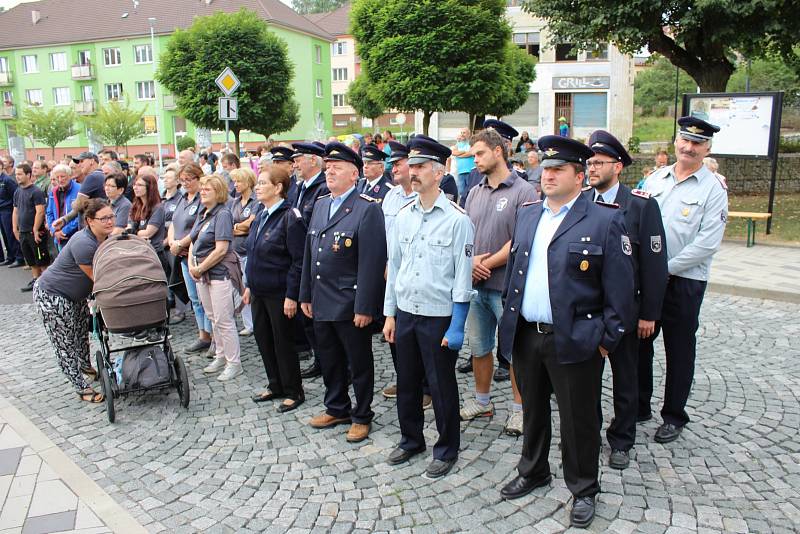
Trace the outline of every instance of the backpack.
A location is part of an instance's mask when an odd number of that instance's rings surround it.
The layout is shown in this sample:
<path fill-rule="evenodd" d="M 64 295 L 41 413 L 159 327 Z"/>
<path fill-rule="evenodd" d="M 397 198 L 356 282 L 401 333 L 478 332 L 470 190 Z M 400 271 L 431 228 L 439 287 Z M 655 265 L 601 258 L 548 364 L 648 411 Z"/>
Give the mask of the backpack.
<path fill-rule="evenodd" d="M 169 383 L 171 378 L 168 358 L 161 346 L 150 346 L 136 349 L 131 349 L 125 352 L 122 367 L 122 388 L 127 389 L 137 389 L 148 388 Z"/>

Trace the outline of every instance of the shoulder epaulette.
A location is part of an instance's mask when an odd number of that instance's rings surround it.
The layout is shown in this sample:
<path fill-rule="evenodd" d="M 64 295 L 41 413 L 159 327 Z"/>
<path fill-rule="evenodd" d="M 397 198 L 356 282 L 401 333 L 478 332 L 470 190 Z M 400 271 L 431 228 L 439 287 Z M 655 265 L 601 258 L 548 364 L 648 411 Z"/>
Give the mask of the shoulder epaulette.
<path fill-rule="evenodd" d="M 595 204 L 606 207 L 614 209 L 618 209 L 619 205 L 615 203 L 611 203 L 601 202 L 596 201 Z"/>
<path fill-rule="evenodd" d="M 580 190 L 583 191 L 589 191 L 593 189 L 591 185 L 584 187 Z"/>
<path fill-rule="evenodd" d="M 385 186 L 390 190 L 397 186 L 395 185 L 393 185 L 387 182 L 384 182 Z"/>
<path fill-rule="evenodd" d="M 329 193 L 322 195 L 316 198 L 319 199 L 326 198 L 331 196 L 331 195 L 330 191 Z"/>
<path fill-rule="evenodd" d="M 454 207 L 460 212 L 464 214 L 466 214 L 466 213 L 465 209 L 458 205 L 457 203 L 450 200 L 450 204 Z"/>
<path fill-rule="evenodd" d="M 651 197 L 651 194 L 643 190 L 639 189 L 632 189 L 631 192 L 632 195 L 648 199 Z"/>
<path fill-rule="evenodd" d="M 414 203 L 416 199 L 413 199 L 406 204 L 401 207 L 399 211 L 400 211 L 410 206 Z"/>
<path fill-rule="evenodd" d="M 717 179 L 724 190 L 728 190 L 727 184 L 725 178 L 721 176 L 721 175 L 717 173 L 713 173 L 714 175 Z"/>
<path fill-rule="evenodd" d="M 523 203 L 521 207 L 524 207 L 544 202 L 541 200 L 536 200 L 534 201 L 528 201 Z"/>
<path fill-rule="evenodd" d="M 378 202 L 378 199 L 376 199 L 370 196 L 363 193 L 359 195 L 361 198 L 370 202 Z"/>
<path fill-rule="evenodd" d="M 297 208 L 293 208 L 292 210 L 294 214 L 298 219 L 303 219 L 301 211 Z"/>

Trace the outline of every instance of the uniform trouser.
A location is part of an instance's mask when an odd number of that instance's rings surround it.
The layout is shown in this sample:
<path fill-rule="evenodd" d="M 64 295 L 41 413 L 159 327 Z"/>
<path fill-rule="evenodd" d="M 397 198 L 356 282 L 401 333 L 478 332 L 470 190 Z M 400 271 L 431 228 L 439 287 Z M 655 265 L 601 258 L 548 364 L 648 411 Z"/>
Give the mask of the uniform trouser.
<path fill-rule="evenodd" d="M 13 210 L 0 210 L 0 233 L 6 248 L 6 259 L 14 259 L 18 262 L 22 262 L 23 259 L 19 243 L 14 235 L 12 225 L 12 216 Z"/>
<path fill-rule="evenodd" d="M 306 339 L 311 349 L 316 364 L 320 366 L 320 361 L 318 353 L 317 337 L 316 332 L 315 322 L 311 319 L 299 312 L 296 317 L 301 322 L 303 331 Z"/>
<path fill-rule="evenodd" d="M 269 383 L 269 388 L 273 393 L 297 400 L 303 397 L 298 356 L 294 347 L 293 330 L 291 326 L 291 321 L 283 312 L 283 297 L 271 298 L 252 295 L 250 308 L 252 312 L 255 339 L 260 352 Z"/>
<path fill-rule="evenodd" d="M 554 334 L 539 334 L 533 326 L 520 318 L 513 349 L 515 375 L 522 399 L 523 409 L 523 440 L 522 453 L 518 466 L 519 476 L 540 480 L 551 474 L 548 458 L 552 434 L 550 398 L 554 392 L 559 409 L 564 479 L 568 488 L 575 497 L 593 496 L 600 491 L 598 476 L 600 445 L 600 422 L 597 416 L 597 403 L 600 397 L 600 386 L 602 374 L 602 358 L 599 351 L 595 358 L 572 364 L 562 364 L 557 361 Z"/>
<path fill-rule="evenodd" d="M 638 347 L 638 375 L 637 379 L 638 383 L 638 418 L 648 418 L 651 414 L 651 402 L 653 390 L 653 374 L 654 342 L 661 330 L 661 321 L 656 321 L 654 333 L 649 337 L 645 339 L 640 339 Z"/>
<path fill-rule="evenodd" d="M 313 321 L 317 345 L 316 349 L 326 390 L 324 400 L 327 415 L 338 418 L 349 417 L 354 423 L 369 424 L 375 415 L 371 409 L 374 391 L 374 370 L 371 329 L 369 327 L 359 328 L 354 325 L 352 320 L 344 321 Z M 352 408 L 348 389 L 348 368 L 352 374 L 352 383 L 356 399 L 356 407 Z"/>
<path fill-rule="evenodd" d="M 636 427 L 636 421 L 638 409 L 638 386 L 637 377 L 639 352 L 638 354 L 639 341 L 636 330 L 623 337 L 614 353 L 609 355 L 612 372 L 614 417 L 606 432 L 608 442 L 612 449 L 627 451 L 631 449 L 635 443 Z"/>
<path fill-rule="evenodd" d="M 661 413 L 663 421 L 680 427 L 689 422 L 689 417 L 685 410 L 686 403 L 690 394 L 694 373 L 696 354 L 696 332 L 699 326 L 699 314 L 707 283 L 703 281 L 671 276 L 666 290 L 662 312 L 662 327 L 666 358 L 666 381 L 663 407 Z"/>
<path fill-rule="evenodd" d="M 234 364 L 240 364 L 240 343 L 235 321 L 235 309 L 232 296 L 234 289 L 230 279 L 223 280 L 210 280 L 206 283 L 201 281 L 196 284 L 198 294 L 207 317 L 211 322 L 216 350 L 215 358 L 226 358 L 227 363 Z"/>
<path fill-rule="evenodd" d="M 411 314 L 398 310 L 396 321 L 397 379 L 397 409 L 402 438 L 399 447 L 409 451 L 425 449 L 425 440 L 423 435 L 424 417 L 422 403 L 424 379 L 430 386 L 430 391 L 439 438 L 433 449 L 433 458 L 441 460 L 452 460 L 458 456 L 460 441 L 459 397 L 455 368 L 458 352 L 441 346 L 442 339 L 451 321 L 451 317 L 429 317 Z"/>

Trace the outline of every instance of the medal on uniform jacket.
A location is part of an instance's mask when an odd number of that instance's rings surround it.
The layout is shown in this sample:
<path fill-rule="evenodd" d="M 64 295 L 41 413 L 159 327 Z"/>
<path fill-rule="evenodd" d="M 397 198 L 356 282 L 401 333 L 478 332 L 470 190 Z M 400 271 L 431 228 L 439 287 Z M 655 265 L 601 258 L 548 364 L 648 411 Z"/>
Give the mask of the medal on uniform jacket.
<path fill-rule="evenodd" d="M 588 260 L 583 260 L 580 262 L 579 269 L 582 271 L 587 271 L 589 267 L 589 263 Z"/>
<path fill-rule="evenodd" d="M 340 245 L 339 247 L 340 233 L 335 231 L 334 236 L 334 243 L 332 247 L 333 252 L 338 252 Z"/>
<path fill-rule="evenodd" d="M 346 238 L 344 242 L 345 247 L 349 247 L 348 248 L 352 246 L 352 241 L 350 238 Z"/>

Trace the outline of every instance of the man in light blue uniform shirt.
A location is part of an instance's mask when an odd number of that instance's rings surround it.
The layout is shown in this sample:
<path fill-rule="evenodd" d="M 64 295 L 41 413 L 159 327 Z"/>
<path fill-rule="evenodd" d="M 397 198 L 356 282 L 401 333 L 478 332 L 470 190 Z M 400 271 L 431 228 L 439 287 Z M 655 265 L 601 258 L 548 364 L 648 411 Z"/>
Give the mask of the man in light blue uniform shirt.
<path fill-rule="evenodd" d="M 685 409 L 692 385 L 696 353 L 696 331 L 699 326 L 699 313 L 707 283 L 713 254 L 719 249 L 727 221 L 728 207 L 727 191 L 724 185 L 703 163 L 703 158 L 710 153 L 712 137 L 720 128 L 694 117 L 683 117 L 678 120 L 680 128 L 675 143 L 676 163 L 657 170 L 647 178 L 644 188 L 659 204 L 666 235 L 669 278 L 661 316 L 666 357 L 666 374 L 664 403 L 661 413 L 663 421 L 653 438 L 660 443 L 671 442 L 678 438 L 689 417 Z M 652 391 L 642 391 L 640 375 L 640 403 L 649 402 Z M 652 358 L 652 340 L 641 356 Z"/>
<path fill-rule="evenodd" d="M 457 460 L 460 443 L 460 426 L 458 408 L 459 395 L 455 374 L 455 363 L 464 338 L 464 329 L 470 301 L 473 297 L 472 268 L 473 225 L 462 209 L 447 199 L 439 187 L 450 152 L 448 148 L 429 138 L 422 136 L 410 140 L 408 161 L 412 186 L 420 195 L 398 213 L 389 243 L 387 286 L 384 301 L 385 337 L 397 345 L 398 365 L 397 409 L 402 438 L 398 447 L 389 455 L 388 462 L 393 465 L 404 463 L 427 448 L 423 434 L 424 420 L 422 402 L 424 376 L 430 385 L 439 439 L 433 447 L 433 460 L 426 469 L 426 475 L 432 478 L 442 477 L 450 471 Z"/>

